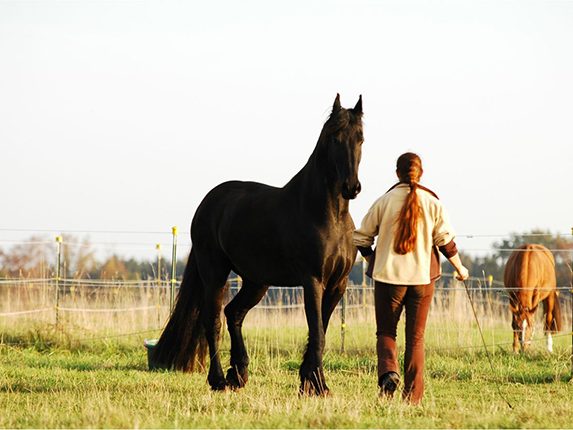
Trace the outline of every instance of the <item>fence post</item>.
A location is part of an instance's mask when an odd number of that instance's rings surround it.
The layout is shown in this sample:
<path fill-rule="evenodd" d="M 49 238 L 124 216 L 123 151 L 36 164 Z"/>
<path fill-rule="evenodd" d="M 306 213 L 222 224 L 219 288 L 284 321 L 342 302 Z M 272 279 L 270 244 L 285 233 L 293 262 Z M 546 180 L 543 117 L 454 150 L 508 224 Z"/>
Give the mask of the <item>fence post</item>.
<path fill-rule="evenodd" d="M 160 287 L 161 285 L 161 243 L 157 243 L 156 245 L 157 255 L 157 263 L 156 261 L 157 269 L 157 278 L 156 276 L 157 286 Z"/>
<path fill-rule="evenodd" d="M 177 242 L 177 227 L 173 225 L 172 230 L 172 262 L 171 273 L 170 296 L 170 311 L 172 313 L 175 299 L 176 268 L 177 260 L 176 254 Z"/>
<path fill-rule="evenodd" d="M 346 308 L 346 292 L 342 295 L 341 302 L 341 353 L 345 353 L 345 332 L 346 324 L 345 320 Z"/>
<path fill-rule="evenodd" d="M 57 329 L 59 325 L 59 296 L 61 273 L 61 258 L 62 244 L 63 240 L 62 236 L 56 236 L 57 250 L 57 264 L 56 268 L 55 289 L 55 325 Z"/>
<path fill-rule="evenodd" d="M 570 284 L 571 302 L 571 376 L 570 380 L 573 380 L 573 251 L 571 251 L 571 280 Z M 573 227 L 571 227 L 571 234 L 573 237 Z"/>
<path fill-rule="evenodd" d="M 362 263 L 362 298 L 363 308 L 366 308 L 366 290 L 367 286 L 366 273 L 366 259 L 363 257 L 361 257 Z"/>
<path fill-rule="evenodd" d="M 157 242 L 156 246 L 157 254 L 157 277 L 156 300 L 156 306 L 157 320 L 158 328 L 160 323 L 160 302 L 162 294 L 161 293 L 161 244 Z"/>

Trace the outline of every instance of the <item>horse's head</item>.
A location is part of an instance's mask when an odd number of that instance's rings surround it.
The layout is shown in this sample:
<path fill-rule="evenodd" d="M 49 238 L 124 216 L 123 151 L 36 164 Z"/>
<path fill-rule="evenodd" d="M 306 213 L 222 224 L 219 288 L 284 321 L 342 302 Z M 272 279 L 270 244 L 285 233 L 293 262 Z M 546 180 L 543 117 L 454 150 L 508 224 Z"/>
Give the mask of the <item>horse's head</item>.
<path fill-rule="evenodd" d="M 519 342 L 521 351 L 525 351 L 531 343 L 534 329 L 534 319 L 533 317 L 535 309 L 531 309 L 527 306 L 524 306 L 521 302 L 517 301 L 510 304 L 511 310 L 513 315 L 512 324 L 513 331 L 519 334 Z"/>
<path fill-rule="evenodd" d="M 357 175 L 361 158 L 361 147 L 363 142 L 362 113 L 362 100 L 361 96 L 353 109 L 341 108 L 339 95 L 337 94 L 330 116 L 323 128 L 319 142 L 327 161 L 327 177 L 330 183 L 339 191 L 343 198 L 349 200 L 355 198 L 361 190 L 361 185 Z"/>

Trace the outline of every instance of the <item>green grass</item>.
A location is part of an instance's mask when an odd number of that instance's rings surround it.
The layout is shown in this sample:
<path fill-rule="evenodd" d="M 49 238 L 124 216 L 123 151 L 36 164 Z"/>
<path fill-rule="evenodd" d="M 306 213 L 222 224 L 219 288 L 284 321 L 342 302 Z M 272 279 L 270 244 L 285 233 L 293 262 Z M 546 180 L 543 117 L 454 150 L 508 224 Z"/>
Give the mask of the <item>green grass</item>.
<path fill-rule="evenodd" d="M 399 399 L 381 400 L 377 394 L 373 327 L 367 323 L 348 327 L 345 353 L 340 353 L 340 335 L 338 327 L 334 326 L 328 337 L 325 358 L 326 377 L 333 394 L 327 398 L 298 397 L 298 370 L 306 336 L 304 328 L 250 328 L 246 330 L 247 345 L 251 354 L 250 379 L 246 387 L 238 392 L 211 392 L 204 373 L 149 372 L 141 336 L 89 342 L 73 342 L 39 330 L 4 338 L 5 342 L 25 341 L 29 346 L 0 345 L 0 428 L 13 428 L 142 427 L 167 428 L 193 427 L 210 428 L 369 428 L 391 427 L 412 428 L 573 428 L 572 400 L 573 384 L 568 382 L 570 366 L 570 337 L 555 338 L 555 354 L 544 353 L 541 343 L 526 355 L 514 355 L 507 344 L 493 351 L 495 373 L 491 372 L 482 348 L 444 348 L 445 331 L 428 328 L 425 399 L 421 406 L 408 406 Z M 493 337 L 509 341 L 507 330 L 485 330 L 490 343 Z M 480 345 L 473 329 L 462 339 L 465 346 Z M 223 363 L 228 363 L 228 336 L 222 342 Z M 514 405 L 511 410 L 500 397 L 498 389 Z"/>

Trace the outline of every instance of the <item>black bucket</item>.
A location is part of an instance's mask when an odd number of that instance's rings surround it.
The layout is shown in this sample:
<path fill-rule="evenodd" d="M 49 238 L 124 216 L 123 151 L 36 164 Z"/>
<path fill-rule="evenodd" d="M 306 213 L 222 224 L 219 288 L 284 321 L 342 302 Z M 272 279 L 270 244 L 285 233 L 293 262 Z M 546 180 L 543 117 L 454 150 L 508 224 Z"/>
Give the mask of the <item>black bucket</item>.
<path fill-rule="evenodd" d="M 156 345 L 158 341 L 158 339 L 145 339 L 144 341 L 144 345 L 147 351 L 147 355 L 148 363 L 149 370 L 154 370 L 158 368 L 157 363 L 154 362 L 153 357 L 153 352 Z"/>

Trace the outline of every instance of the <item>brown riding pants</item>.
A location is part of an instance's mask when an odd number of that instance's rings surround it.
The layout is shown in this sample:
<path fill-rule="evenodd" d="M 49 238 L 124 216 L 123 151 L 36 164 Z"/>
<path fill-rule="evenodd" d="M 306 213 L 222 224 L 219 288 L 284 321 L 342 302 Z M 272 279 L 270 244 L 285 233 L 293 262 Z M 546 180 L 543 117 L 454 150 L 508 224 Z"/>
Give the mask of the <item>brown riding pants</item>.
<path fill-rule="evenodd" d="M 403 397 L 414 404 L 419 403 L 423 397 L 424 387 L 423 373 L 424 367 L 424 334 L 428 314 L 434 291 L 434 280 L 430 284 L 419 286 L 401 286 L 377 282 L 375 284 L 375 308 L 377 328 L 377 342 L 378 374 L 379 380 L 382 375 L 391 371 L 399 373 L 396 342 L 397 327 L 403 308 L 406 308 L 404 370 L 404 380 Z"/>

